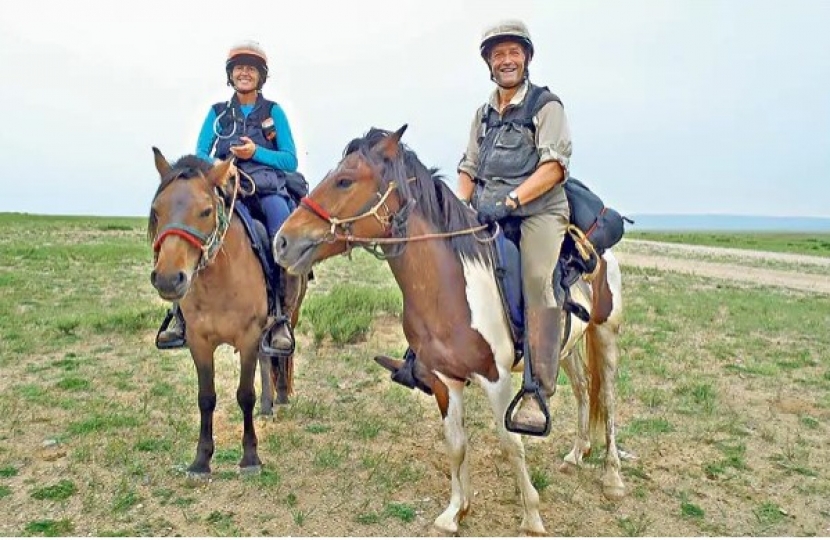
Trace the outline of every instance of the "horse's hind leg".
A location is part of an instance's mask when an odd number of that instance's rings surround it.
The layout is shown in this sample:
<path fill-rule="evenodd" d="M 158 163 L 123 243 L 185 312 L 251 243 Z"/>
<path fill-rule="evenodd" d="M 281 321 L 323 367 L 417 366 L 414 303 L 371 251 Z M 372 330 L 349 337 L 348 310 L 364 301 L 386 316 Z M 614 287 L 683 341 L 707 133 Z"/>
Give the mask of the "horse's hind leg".
<path fill-rule="evenodd" d="M 199 388 L 198 393 L 198 404 L 200 412 L 200 433 L 194 460 L 188 468 L 188 474 L 196 476 L 207 476 L 211 473 L 210 462 L 214 452 L 213 429 L 213 416 L 216 404 L 216 395 L 214 381 L 214 348 L 196 336 L 188 336 L 190 352 L 196 368 Z"/>
<path fill-rule="evenodd" d="M 464 383 L 441 378 L 442 384 L 431 384 L 440 410 L 443 418 L 446 447 L 450 462 L 451 482 L 452 493 L 450 503 L 444 512 L 435 520 L 434 525 L 442 532 L 448 534 L 456 534 L 460 522 L 469 510 L 471 495 L 471 491 L 469 475 L 469 460 L 467 454 L 467 438 L 463 422 L 464 411 L 463 394 Z"/>
<path fill-rule="evenodd" d="M 261 462 L 257 453 L 257 438 L 253 418 L 253 412 L 256 398 L 254 384 L 258 350 L 258 341 L 254 338 L 249 345 L 240 350 L 240 358 L 241 366 L 239 384 L 237 391 L 237 401 L 243 415 L 243 435 L 242 439 L 243 453 L 239 466 L 243 472 L 256 472 L 260 470 Z"/>
<path fill-rule="evenodd" d="M 258 357 L 261 385 L 260 408 L 260 414 L 266 416 L 273 416 L 274 390 L 273 377 L 271 363 L 270 359 L 263 356 Z"/>
<path fill-rule="evenodd" d="M 539 513 L 539 496 L 532 483 L 526 464 L 524 447 L 520 436 L 507 431 L 504 425 L 505 412 L 511 400 L 512 390 L 510 372 L 500 372 L 499 378 L 495 383 L 479 378 L 479 383 L 484 389 L 489 399 L 494 417 L 497 431 L 503 452 L 513 467 L 520 492 L 524 515 L 520 528 L 525 532 L 532 534 L 545 534 L 545 529 Z"/>
<path fill-rule="evenodd" d="M 618 356 L 618 347 L 617 342 L 619 330 L 619 326 L 609 321 L 599 325 L 592 324 L 588 330 L 588 337 L 589 355 L 593 355 L 595 363 L 592 370 L 592 377 L 597 377 L 599 384 L 598 393 L 600 417 L 604 420 L 606 451 L 603 480 L 603 493 L 608 499 L 617 500 L 624 496 L 625 490 L 620 472 L 621 468 L 620 457 L 616 442 L 615 411 L 615 405 L 616 397 L 615 386 Z"/>
<path fill-rule="evenodd" d="M 589 429 L 589 411 L 588 407 L 589 401 L 587 380 L 584 367 L 583 340 L 579 341 L 561 363 L 570 382 L 577 405 L 577 430 L 573 448 L 564 458 L 560 471 L 567 472 L 572 467 L 581 467 L 583 457 L 589 455 L 591 450 L 591 443 Z"/>

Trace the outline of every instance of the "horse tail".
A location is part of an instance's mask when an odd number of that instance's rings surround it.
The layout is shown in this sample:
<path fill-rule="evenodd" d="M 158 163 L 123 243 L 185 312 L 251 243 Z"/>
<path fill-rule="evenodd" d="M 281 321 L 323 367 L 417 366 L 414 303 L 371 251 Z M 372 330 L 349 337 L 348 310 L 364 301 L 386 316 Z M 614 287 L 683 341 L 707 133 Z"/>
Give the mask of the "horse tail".
<path fill-rule="evenodd" d="M 602 396 L 602 392 L 605 381 L 605 372 L 603 364 L 605 357 L 596 335 L 597 329 L 592 323 L 585 332 L 588 374 L 589 412 L 589 433 L 598 433 L 604 429 L 608 413 L 607 407 Z"/>

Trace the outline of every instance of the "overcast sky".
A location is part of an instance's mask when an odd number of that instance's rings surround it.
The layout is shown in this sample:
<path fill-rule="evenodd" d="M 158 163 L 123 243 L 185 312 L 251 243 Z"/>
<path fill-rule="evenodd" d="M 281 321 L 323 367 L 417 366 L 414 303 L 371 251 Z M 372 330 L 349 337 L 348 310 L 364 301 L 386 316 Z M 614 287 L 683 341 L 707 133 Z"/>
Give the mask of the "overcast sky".
<path fill-rule="evenodd" d="M 225 86 L 224 62 L 228 46 L 243 38 L 257 39 L 269 53 L 271 75 L 263 93 L 285 107 L 297 141 L 301 168 L 313 186 L 336 164 L 347 141 L 374 126 L 395 129 L 408 122 L 405 140 L 427 165 L 439 167 L 455 186 L 455 169 L 465 145 L 472 116 L 493 87 L 477 47 L 485 25 L 504 18 L 521 18 L 529 25 L 537 51 L 530 70 L 533 82 L 550 87 L 564 102 L 575 143 L 570 173 L 591 185 L 609 204 L 624 213 L 723 213 L 830 217 L 830 1 L 782 0 L 517 0 L 487 1 L 375 0 L 278 2 L 28 0 L 4 3 L 0 15 L 0 156 L 2 160 L 0 210 L 55 214 L 146 215 L 158 180 L 150 147 L 157 146 L 171 159 L 194 151 L 198 132 L 212 102 L 228 100 L 231 90 Z"/>

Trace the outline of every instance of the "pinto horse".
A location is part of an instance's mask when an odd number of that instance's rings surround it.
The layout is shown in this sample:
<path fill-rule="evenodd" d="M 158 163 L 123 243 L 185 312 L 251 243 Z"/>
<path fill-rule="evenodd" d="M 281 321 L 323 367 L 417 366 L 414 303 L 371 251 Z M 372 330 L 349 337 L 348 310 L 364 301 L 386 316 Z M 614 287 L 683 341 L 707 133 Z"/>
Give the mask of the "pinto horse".
<path fill-rule="evenodd" d="M 286 402 L 293 389 L 293 357 L 266 358 L 259 355 L 261 337 L 268 321 L 268 302 L 265 275 L 243 224 L 233 210 L 239 191 L 238 177 L 229 174 L 231 160 L 213 165 L 195 156 L 184 156 L 171 166 L 158 149 L 153 148 L 155 163 L 161 182 L 153 199 L 148 225 L 148 236 L 153 243 L 155 262 L 150 278 L 160 297 L 168 301 L 178 301 L 186 322 L 186 340 L 197 371 L 199 388 L 198 396 L 201 424 L 195 459 L 188 469 L 189 475 L 210 475 L 210 462 L 214 451 L 213 417 L 216 401 L 214 378 L 214 353 L 219 344 L 229 344 L 239 351 L 241 368 L 236 397 L 243 414 L 243 455 L 239 465 L 241 471 L 256 472 L 260 468 L 253 414 L 255 400 L 254 377 L 259 356 L 262 386 L 261 410 L 266 414 L 271 411 L 275 388 L 278 402 Z M 295 325 L 307 281 L 302 280 L 302 287 L 290 318 Z"/>
<path fill-rule="evenodd" d="M 522 530 L 536 535 L 546 532 L 539 514 L 539 497 L 528 472 L 521 437 L 504 429 L 504 416 L 512 396 L 511 371 L 515 368 L 514 344 L 497 286 L 492 243 L 471 210 L 458 199 L 433 169 L 427 169 L 410 149 L 399 142 L 406 126 L 394 133 L 374 129 L 349 144 L 340 163 L 330 172 L 282 227 L 274 241 L 275 259 L 291 273 L 304 274 L 317 262 L 349 250 L 354 245 L 371 248 L 387 261 L 403 295 L 403 331 L 418 360 L 418 376 L 433 392 L 442 418 L 451 471 L 451 498 L 447 508 L 434 522 L 443 533 L 454 533 L 470 508 L 472 490 L 469 478 L 469 457 L 463 417 L 465 382 L 474 381 L 483 388 L 490 402 L 502 448 L 516 472 L 523 508 Z M 619 267 L 611 252 L 606 252 L 595 284 L 573 288 L 573 297 L 592 313 L 589 324 L 574 320 L 562 362 L 574 389 L 579 408 L 577 438 L 563 465 L 579 465 L 590 450 L 589 429 L 604 424 L 607 453 L 603 483 L 605 495 L 618 499 L 624 492 L 614 426 L 614 383 L 618 353 L 616 341 L 621 317 Z M 583 335 L 587 337 L 587 355 L 576 345 Z M 591 301 L 602 296 L 603 302 Z"/>

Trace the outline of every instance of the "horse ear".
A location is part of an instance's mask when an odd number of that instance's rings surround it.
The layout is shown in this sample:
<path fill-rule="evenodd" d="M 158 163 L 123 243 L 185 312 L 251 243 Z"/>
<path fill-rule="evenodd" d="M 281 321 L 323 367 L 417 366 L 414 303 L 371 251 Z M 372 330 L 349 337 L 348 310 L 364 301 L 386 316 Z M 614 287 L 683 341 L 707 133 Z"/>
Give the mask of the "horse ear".
<path fill-rule="evenodd" d="M 399 144 L 403 134 L 406 130 L 409 124 L 404 124 L 403 126 L 393 133 L 378 142 L 375 148 L 381 155 L 388 159 L 393 159 L 397 156 L 399 149 Z"/>
<path fill-rule="evenodd" d="M 225 185 L 228 179 L 228 175 L 231 164 L 231 159 L 221 161 L 221 162 L 213 166 L 207 176 L 209 183 L 221 188 Z"/>
<path fill-rule="evenodd" d="M 164 156 L 161 152 L 157 147 L 152 147 L 154 155 L 156 168 L 159 174 L 161 179 L 165 178 L 172 168 Z"/>

